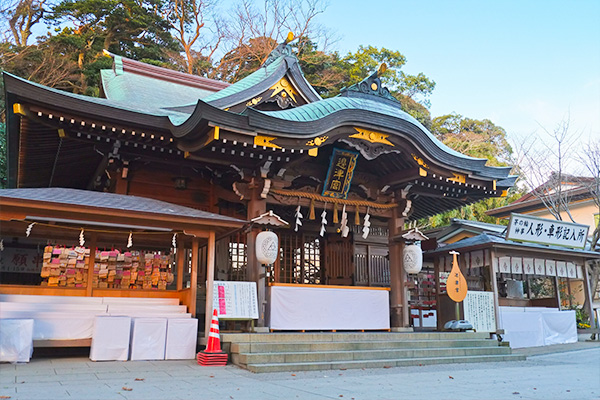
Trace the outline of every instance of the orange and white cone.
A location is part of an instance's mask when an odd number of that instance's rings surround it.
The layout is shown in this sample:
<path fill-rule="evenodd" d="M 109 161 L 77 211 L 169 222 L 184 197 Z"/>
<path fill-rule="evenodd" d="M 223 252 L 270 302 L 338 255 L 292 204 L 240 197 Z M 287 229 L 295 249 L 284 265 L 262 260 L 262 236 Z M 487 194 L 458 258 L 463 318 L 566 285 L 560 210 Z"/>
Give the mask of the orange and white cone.
<path fill-rule="evenodd" d="M 220 341 L 218 317 L 216 308 L 213 313 L 206 349 L 197 354 L 197 361 L 199 365 L 206 366 L 225 366 L 227 363 L 228 354 L 221 350 Z"/>
<path fill-rule="evenodd" d="M 218 310 L 214 309 L 213 315 L 210 328 L 208 337 L 207 346 L 204 352 L 211 353 L 221 352 L 219 328 L 218 315 L 217 311 Z"/>

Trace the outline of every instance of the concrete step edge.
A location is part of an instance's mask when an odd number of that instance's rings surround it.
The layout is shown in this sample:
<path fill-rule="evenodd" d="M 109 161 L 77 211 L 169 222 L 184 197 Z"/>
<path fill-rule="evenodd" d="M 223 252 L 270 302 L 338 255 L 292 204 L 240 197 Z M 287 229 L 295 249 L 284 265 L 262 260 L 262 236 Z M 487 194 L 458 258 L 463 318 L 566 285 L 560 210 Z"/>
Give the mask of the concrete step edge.
<path fill-rule="evenodd" d="M 365 368 L 377 368 L 442 364 L 468 363 L 485 362 L 516 361 L 521 361 L 526 360 L 526 356 L 522 355 L 510 354 L 512 355 L 488 355 L 445 357 L 434 357 L 407 359 L 368 360 L 317 362 L 306 362 L 279 364 L 280 363 L 258 364 L 248 364 L 244 367 L 253 372 L 282 372 L 310 370 L 348 369 Z"/>

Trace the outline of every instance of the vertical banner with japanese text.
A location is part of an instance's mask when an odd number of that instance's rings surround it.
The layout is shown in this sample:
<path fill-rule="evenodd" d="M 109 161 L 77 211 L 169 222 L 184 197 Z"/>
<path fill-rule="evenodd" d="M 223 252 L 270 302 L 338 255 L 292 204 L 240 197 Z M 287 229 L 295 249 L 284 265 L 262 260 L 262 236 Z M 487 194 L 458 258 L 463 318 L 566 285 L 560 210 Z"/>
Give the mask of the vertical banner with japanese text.
<path fill-rule="evenodd" d="M 342 199 L 346 199 L 347 197 L 359 153 L 335 148 L 333 151 L 331 158 L 327 176 L 322 194 L 324 197 L 328 197 Z"/>

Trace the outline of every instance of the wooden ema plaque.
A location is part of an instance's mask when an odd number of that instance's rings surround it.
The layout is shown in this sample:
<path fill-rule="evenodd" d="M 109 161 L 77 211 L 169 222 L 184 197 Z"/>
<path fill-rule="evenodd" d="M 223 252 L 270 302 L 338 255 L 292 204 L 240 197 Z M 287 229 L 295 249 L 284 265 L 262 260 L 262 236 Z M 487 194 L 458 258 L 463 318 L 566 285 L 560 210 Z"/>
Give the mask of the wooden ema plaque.
<path fill-rule="evenodd" d="M 467 292 L 467 283 L 465 278 L 461 272 L 458 263 L 457 258 L 458 252 L 452 251 L 449 253 L 453 255 L 453 262 L 451 271 L 446 284 L 447 289 L 447 293 L 451 300 L 455 302 L 461 302 L 465 299 Z"/>

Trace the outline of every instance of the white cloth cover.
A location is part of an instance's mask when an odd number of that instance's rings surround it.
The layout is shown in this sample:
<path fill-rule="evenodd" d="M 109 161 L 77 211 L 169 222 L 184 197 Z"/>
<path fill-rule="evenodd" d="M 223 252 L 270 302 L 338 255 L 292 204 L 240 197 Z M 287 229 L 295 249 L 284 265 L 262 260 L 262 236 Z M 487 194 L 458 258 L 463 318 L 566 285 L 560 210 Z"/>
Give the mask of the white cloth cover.
<path fill-rule="evenodd" d="M 102 297 L 100 301 L 104 304 L 139 305 L 179 305 L 179 299 L 175 298 L 150 298 L 118 297 Z"/>
<path fill-rule="evenodd" d="M 41 303 L 43 304 L 56 303 L 83 304 L 102 304 L 102 297 L 69 296 L 33 295 L 2 294 L 0 294 L 0 302 L 8 302 L 31 303 Z"/>
<path fill-rule="evenodd" d="M 502 338 L 510 343 L 510 348 L 536 347 L 544 345 L 544 334 L 542 322 L 542 313 L 509 312 L 511 311 L 502 312 L 502 307 L 501 307 L 500 319 L 505 333 Z"/>
<path fill-rule="evenodd" d="M 501 326 L 505 332 L 504 339 L 510 342 L 512 348 L 532 347 L 568 343 L 573 343 L 577 341 L 577 335 L 575 311 L 571 310 L 566 311 L 562 311 L 552 308 L 530 307 L 503 307 L 500 307 L 500 314 Z"/>
<path fill-rule="evenodd" d="M 131 322 L 131 318 L 124 316 L 99 316 L 95 318 L 90 353 L 90 359 L 93 361 L 125 361 L 128 359 L 130 338 Z"/>
<path fill-rule="evenodd" d="M 167 325 L 167 319 L 163 318 L 134 318 L 132 323 L 131 346 L 131 360 L 165 360 L 166 333 Z"/>
<path fill-rule="evenodd" d="M 270 286 L 270 328 L 277 330 L 377 330 L 390 329 L 389 312 L 389 291 L 383 290 L 336 288 L 303 287 L 295 286 Z"/>
<path fill-rule="evenodd" d="M 108 304 L 108 313 L 115 315 L 118 314 L 128 315 L 131 312 L 163 313 L 186 313 L 188 308 L 184 305 L 138 305 L 112 304 Z"/>
<path fill-rule="evenodd" d="M 564 311 L 560 311 L 546 312 L 542 313 L 542 318 L 544 333 L 544 344 L 547 345 L 569 343 L 574 343 L 578 341 L 578 337 L 576 323 L 576 316 L 574 310 L 566 310 Z"/>
<path fill-rule="evenodd" d="M 178 359 L 194 359 L 196 356 L 196 351 L 198 332 L 198 320 L 194 318 L 187 319 L 168 319 L 167 326 L 166 346 L 165 353 L 165 359 L 169 360 Z"/>
<path fill-rule="evenodd" d="M 33 335 L 34 319 L 2 319 L 0 322 L 0 362 L 29 362 L 33 351 Z"/>

